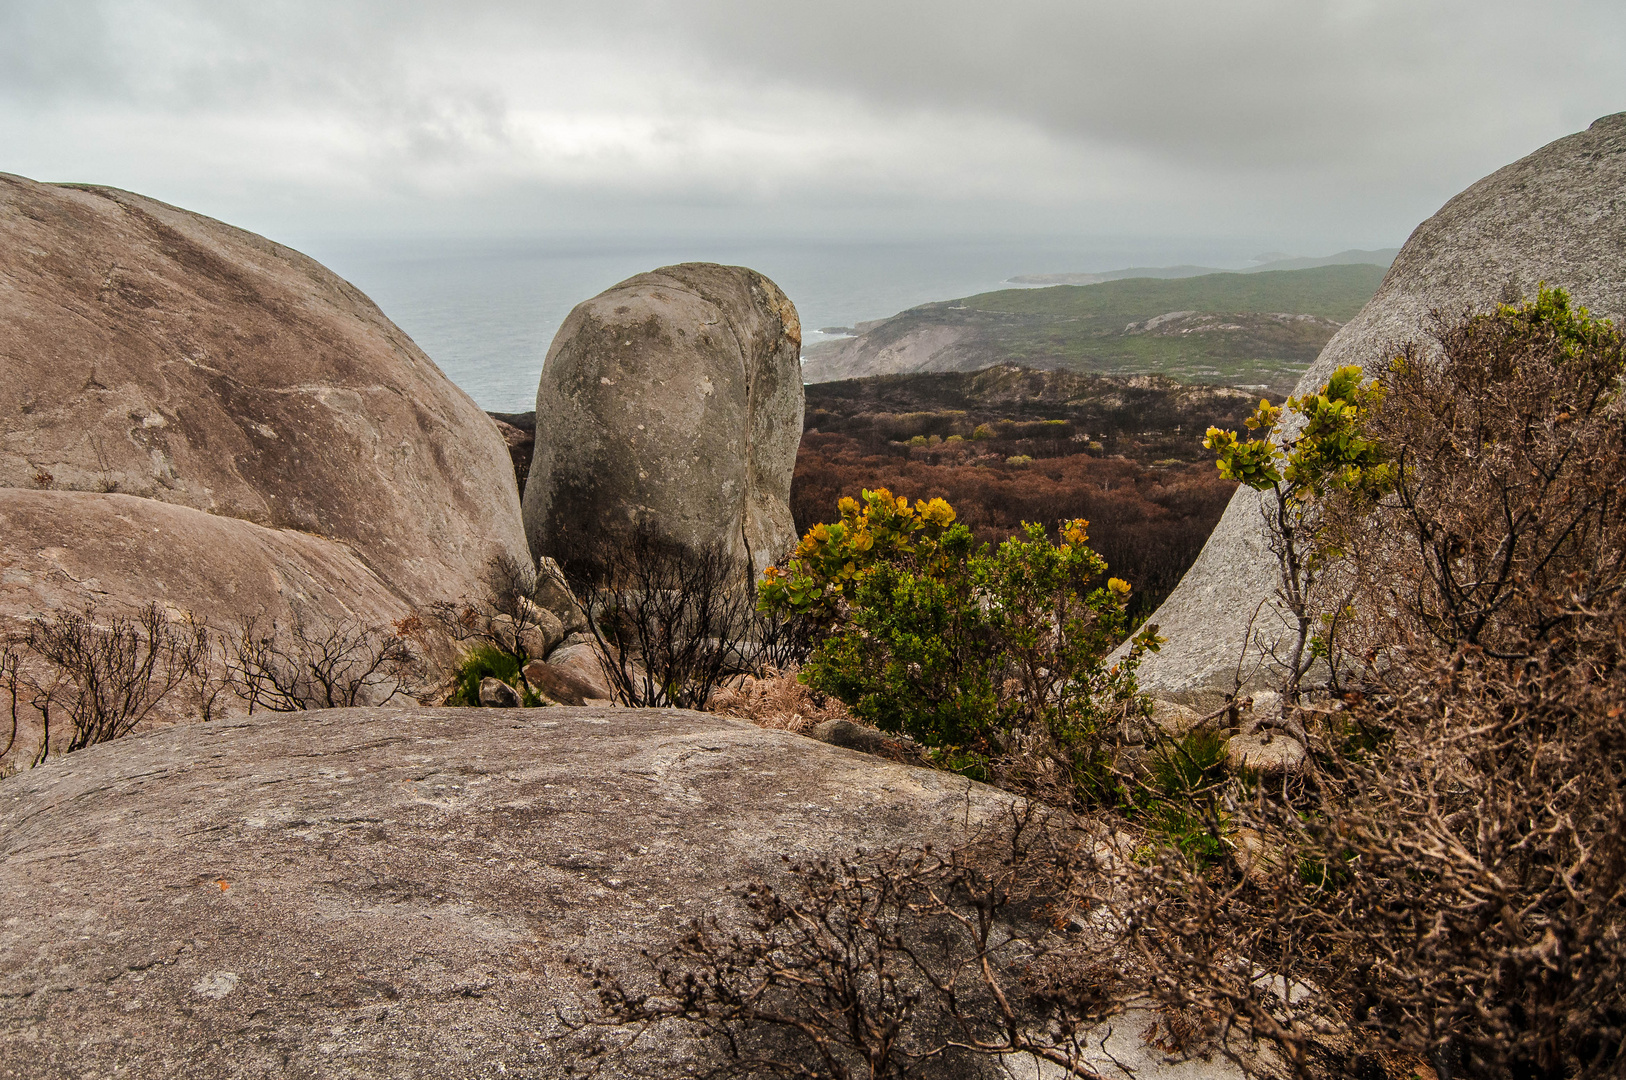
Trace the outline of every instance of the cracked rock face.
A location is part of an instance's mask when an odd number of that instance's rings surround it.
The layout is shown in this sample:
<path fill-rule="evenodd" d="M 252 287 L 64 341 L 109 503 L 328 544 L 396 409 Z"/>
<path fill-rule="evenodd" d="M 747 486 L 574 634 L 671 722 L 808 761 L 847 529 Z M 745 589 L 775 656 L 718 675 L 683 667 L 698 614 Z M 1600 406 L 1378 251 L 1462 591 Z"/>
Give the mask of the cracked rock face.
<path fill-rule="evenodd" d="M 546 359 L 538 388 L 536 444 L 524 496 L 525 529 L 534 555 L 566 558 L 608 542 L 645 519 L 669 538 L 694 548 L 716 542 L 758 571 L 788 551 L 796 540 L 788 499 L 803 417 L 799 321 L 794 307 L 771 280 L 747 268 L 693 262 L 640 274 L 575 307 L 555 337 Z"/>
<path fill-rule="evenodd" d="M 24 616 L 90 600 L 136 605 L 152 600 L 224 623 L 255 615 L 268 621 L 399 618 L 412 606 L 471 592 L 491 555 L 525 553 L 516 486 L 504 443 L 488 417 L 358 290 L 296 251 L 211 219 L 116 189 L 42 184 L 0 174 L 0 555 L 0 615 Z"/>
<path fill-rule="evenodd" d="M 640 948 L 659 949 L 699 915 L 739 916 L 739 887 L 752 878 L 784 882 L 782 857 L 836 859 L 892 845 L 950 844 L 1009 813 L 1008 796 L 950 774 L 908 767 L 714 715 L 665 710 L 571 709 L 347 709 L 177 727 L 86 749 L 0 782 L 0 1062 L 28 1077 L 558 1076 L 583 1063 L 559 1027 L 589 989 L 568 959 L 576 956 L 637 975 Z M 643 1063 L 681 1074 L 687 1045 L 666 1038 L 647 1045 Z"/>
<path fill-rule="evenodd" d="M 1409 341 L 1428 344 L 1435 309 L 1449 318 L 1490 310 L 1498 303 L 1534 297 L 1540 283 L 1563 288 L 1596 314 L 1619 319 L 1626 314 L 1626 112 L 1606 117 L 1486 177 L 1452 199 L 1411 234 L 1372 300 L 1332 338 L 1295 389 L 1300 394 L 1316 390 L 1340 365 L 1383 365 Z M 1161 652 L 1147 657 L 1139 669 L 1140 685 L 1160 696 L 1212 708 L 1234 687 L 1240 664 L 1245 689 L 1279 682 L 1268 663 L 1258 667 L 1258 650 L 1245 651 L 1250 635 L 1266 644 L 1283 639 L 1285 621 L 1260 601 L 1274 594 L 1277 564 L 1266 543 L 1259 493 L 1239 488 L 1195 564 L 1151 619 L 1169 640 Z"/>

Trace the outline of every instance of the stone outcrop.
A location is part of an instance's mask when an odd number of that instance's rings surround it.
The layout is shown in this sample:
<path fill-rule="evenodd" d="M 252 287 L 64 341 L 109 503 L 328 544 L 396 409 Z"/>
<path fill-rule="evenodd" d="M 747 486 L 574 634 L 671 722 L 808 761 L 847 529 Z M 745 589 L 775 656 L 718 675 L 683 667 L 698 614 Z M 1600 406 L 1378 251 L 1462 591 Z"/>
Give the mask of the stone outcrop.
<path fill-rule="evenodd" d="M 296 618 L 313 629 L 348 621 L 384 626 L 408 613 L 400 596 L 342 543 L 295 530 L 280 530 L 136 496 L 69 491 L 34 491 L 0 488 L 0 614 L 13 619 L 91 604 L 135 607 L 150 601 L 159 603 L 174 618 L 190 613 L 223 626 L 249 616 L 286 626 Z"/>
<path fill-rule="evenodd" d="M 694 917 L 740 915 L 739 889 L 752 878 L 784 881 L 782 859 L 848 858 L 859 848 L 952 843 L 1009 812 L 1009 796 L 950 774 L 902 766 L 737 720 L 668 709 L 343 709 L 184 726 L 90 748 L 0 781 L 0 1061 L 30 1078 L 115 1075 L 188 1078 L 335 1075 L 363 1077 L 562 1076 L 574 1053 L 556 1015 L 575 1015 L 588 987 L 568 958 L 588 959 L 636 975 L 640 949 L 671 943 Z M 656 1039 L 642 1064 L 681 1074 L 685 1047 Z"/>
<path fill-rule="evenodd" d="M 525 527 L 534 555 L 564 558 L 611 543 L 645 520 L 666 537 L 694 548 L 717 542 L 759 571 L 790 548 L 795 540 L 788 495 L 802 425 L 803 396 L 799 363 L 800 327 L 794 306 L 770 280 L 752 270 L 708 264 L 681 264 L 635 276 L 574 308 L 547 353 L 537 395 L 535 451 L 524 495 Z"/>
<path fill-rule="evenodd" d="M 247 617 L 319 626 L 338 617 L 385 623 L 422 604 L 474 592 L 492 556 L 526 557 L 515 481 L 503 438 L 487 416 L 361 293 L 313 260 L 264 238 L 128 192 L 96 187 L 49 185 L 0 174 L 0 515 L 5 574 L 0 579 L 0 618 L 25 617 L 63 605 L 163 603 L 227 625 Z"/>
<path fill-rule="evenodd" d="M 1563 138 L 1477 182 L 1413 231 L 1371 302 L 1330 340 L 1298 386 L 1299 393 L 1315 390 L 1339 365 L 1383 363 L 1409 340 L 1427 345 L 1436 309 L 1449 318 L 1534 295 L 1540 283 L 1564 288 L 1595 313 L 1620 319 L 1626 312 L 1626 120 L 1626 112 L 1599 119 L 1585 131 Z M 1259 495 L 1246 488 L 1238 490 L 1195 564 L 1152 618 L 1170 640 L 1160 653 L 1148 657 L 1140 669 L 1141 684 L 1158 695 L 1212 707 L 1233 687 L 1240 663 L 1244 676 L 1255 671 L 1258 651 L 1245 648 L 1251 631 L 1272 642 L 1284 632 L 1282 620 L 1258 604 L 1274 592 L 1277 566 L 1266 544 Z M 1268 665 L 1245 683 L 1263 686 L 1273 681 Z"/>

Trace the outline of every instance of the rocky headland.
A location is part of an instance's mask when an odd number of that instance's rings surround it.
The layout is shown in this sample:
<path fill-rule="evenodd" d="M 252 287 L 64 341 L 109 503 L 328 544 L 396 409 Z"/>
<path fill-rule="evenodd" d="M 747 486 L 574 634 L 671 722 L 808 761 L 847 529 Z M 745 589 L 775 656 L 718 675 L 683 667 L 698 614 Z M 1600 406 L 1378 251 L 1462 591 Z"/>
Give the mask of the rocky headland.
<path fill-rule="evenodd" d="M 803 376 L 808 383 L 895 374 L 974 371 L 1009 364 L 1090 374 L 1171 376 L 1196 384 L 1220 383 L 1285 393 L 1341 325 L 1373 294 L 1384 268 L 1369 262 L 1345 262 L 1288 270 L 1186 274 L 1203 268 L 1173 268 L 1162 276 L 1135 277 L 1107 275 L 1097 282 L 1001 291 L 917 306 L 887 319 L 858 325 L 853 335 L 817 343 L 806 351 Z"/>

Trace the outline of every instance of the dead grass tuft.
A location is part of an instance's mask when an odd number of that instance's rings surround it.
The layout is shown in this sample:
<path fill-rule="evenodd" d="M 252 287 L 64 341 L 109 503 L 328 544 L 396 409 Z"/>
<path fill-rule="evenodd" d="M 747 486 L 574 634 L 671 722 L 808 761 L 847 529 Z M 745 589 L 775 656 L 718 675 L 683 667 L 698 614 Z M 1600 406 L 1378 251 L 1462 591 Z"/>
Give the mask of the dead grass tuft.
<path fill-rule="evenodd" d="M 794 665 L 783 672 L 768 668 L 762 677 L 744 676 L 714 691 L 706 703 L 707 711 L 749 721 L 764 728 L 790 731 L 797 734 L 810 735 L 814 727 L 827 720 L 853 718 L 839 701 L 814 691 L 797 680 L 798 668 Z"/>

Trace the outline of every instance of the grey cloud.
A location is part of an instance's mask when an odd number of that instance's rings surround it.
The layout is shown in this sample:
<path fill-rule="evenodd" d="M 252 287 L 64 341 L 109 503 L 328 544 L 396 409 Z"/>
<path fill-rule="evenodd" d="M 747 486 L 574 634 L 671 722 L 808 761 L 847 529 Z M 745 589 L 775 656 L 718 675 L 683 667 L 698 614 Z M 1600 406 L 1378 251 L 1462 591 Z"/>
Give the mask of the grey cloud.
<path fill-rule="evenodd" d="M 1220 4 L 1170 1 L 1000 3 L 959 0 L 886 4 L 841 0 L 771 9 L 745 0 L 715 0 L 685 7 L 679 17 L 663 6 L 662 32 L 679 36 L 721 65 L 922 108 L 982 108 L 1030 120 L 1063 135 L 1106 139 L 1172 156 L 1268 167 L 1293 162 L 1308 154 L 1356 157 L 1397 136 L 1408 149 L 1461 128 L 1475 136 L 1564 118 L 1573 125 L 1626 105 L 1626 75 L 1616 60 L 1626 42 L 1626 9 L 1616 3 L 1575 0 L 1532 8 L 1503 0 L 1417 4 L 1412 0 L 1374 0 L 1370 3 L 1280 0 Z M 785 43 L 799 43 L 800 63 L 785 63 Z"/>
<path fill-rule="evenodd" d="M 305 205 L 312 220 L 435 221 L 563 223 L 730 219 L 752 228 L 876 228 L 1197 230 L 1393 242 L 1448 195 L 1489 170 L 1626 104 L 1626 9 L 1612 0 L 1562 0 L 1535 11 L 1507 0 L 1419 4 L 1402 0 L 1115 0 L 841 0 L 772 5 L 755 0 L 529 0 L 261 0 L 104 0 L 83 4 L 0 0 L 0 128 L 17 160 L 0 151 L 0 170 L 26 164 L 51 178 L 63 127 L 83 127 L 71 166 L 115 183 L 155 182 L 180 196 L 217 190 L 223 208 Z M 220 165 L 190 142 L 236 126 L 249 133 L 238 175 L 209 175 Z M 803 134 L 826 150 L 787 167 L 782 147 Z M 555 127 L 581 117 L 581 138 Z"/>

